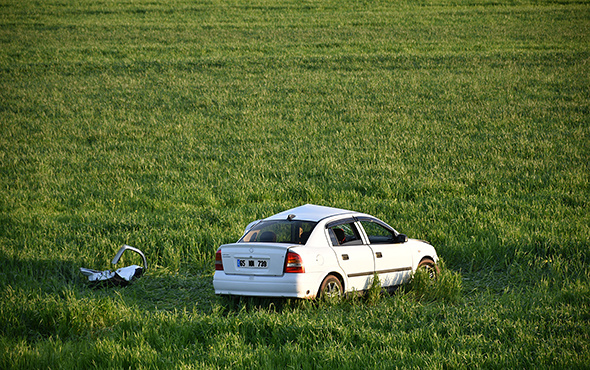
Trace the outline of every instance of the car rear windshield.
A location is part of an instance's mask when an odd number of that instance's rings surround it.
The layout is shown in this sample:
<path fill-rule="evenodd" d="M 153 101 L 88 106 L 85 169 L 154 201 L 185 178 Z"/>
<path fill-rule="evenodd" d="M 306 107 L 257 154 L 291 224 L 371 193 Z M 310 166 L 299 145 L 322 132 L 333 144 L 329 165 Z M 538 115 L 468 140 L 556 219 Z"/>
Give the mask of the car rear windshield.
<path fill-rule="evenodd" d="M 310 234 L 316 226 L 317 222 L 301 221 L 275 220 L 277 221 L 262 221 L 251 228 L 239 241 L 239 243 L 268 242 L 299 244 L 306 244 Z"/>

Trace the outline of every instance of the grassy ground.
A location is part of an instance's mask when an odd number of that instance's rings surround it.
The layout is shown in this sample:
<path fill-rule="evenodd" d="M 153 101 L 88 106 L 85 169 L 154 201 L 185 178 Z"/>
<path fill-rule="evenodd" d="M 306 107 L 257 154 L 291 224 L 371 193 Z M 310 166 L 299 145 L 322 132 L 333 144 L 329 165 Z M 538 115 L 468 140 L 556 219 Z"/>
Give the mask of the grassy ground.
<path fill-rule="evenodd" d="M 0 368 L 93 367 L 286 368 L 497 367 L 590 367 L 590 217 L 588 213 L 590 140 L 590 3 L 583 1 L 365 1 L 153 1 L 1 1 L 0 8 Z M 432 241 L 446 264 L 442 281 L 435 287 L 415 284 L 394 294 L 330 303 L 253 300 L 229 302 L 215 298 L 211 283 L 214 252 L 220 243 L 235 241 L 248 222 L 307 202 L 373 213 L 407 235 Z M 78 271 L 79 266 L 106 269 L 121 244 L 137 246 L 147 254 L 151 271 L 131 287 L 92 290 Z"/>

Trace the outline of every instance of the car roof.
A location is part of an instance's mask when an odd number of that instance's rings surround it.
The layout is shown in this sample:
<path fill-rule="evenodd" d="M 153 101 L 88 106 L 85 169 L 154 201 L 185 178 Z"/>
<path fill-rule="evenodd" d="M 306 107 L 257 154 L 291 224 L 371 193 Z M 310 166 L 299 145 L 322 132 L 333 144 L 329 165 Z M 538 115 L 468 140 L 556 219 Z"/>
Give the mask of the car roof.
<path fill-rule="evenodd" d="M 347 214 L 358 214 L 358 212 L 336 208 L 310 204 L 306 204 L 301 206 L 287 210 L 266 218 L 266 220 L 275 220 L 286 219 L 290 215 L 295 215 L 294 220 L 310 221 L 317 222 L 328 217 Z"/>

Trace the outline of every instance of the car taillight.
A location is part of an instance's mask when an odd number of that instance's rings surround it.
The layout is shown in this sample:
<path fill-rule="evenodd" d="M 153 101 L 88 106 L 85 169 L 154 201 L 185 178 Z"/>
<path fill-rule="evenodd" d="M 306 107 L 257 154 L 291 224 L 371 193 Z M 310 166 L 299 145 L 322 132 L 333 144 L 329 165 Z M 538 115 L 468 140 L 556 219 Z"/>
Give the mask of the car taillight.
<path fill-rule="evenodd" d="M 215 270 L 218 270 L 223 271 L 223 265 L 221 253 L 221 249 L 219 249 L 216 251 L 215 260 Z"/>
<path fill-rule="evenodd" d="M 287 254 L 285 266 L 285 273 L 303 273 L 306 271 L 305 270 L 301 256 L 294 252 L 289 251 Z"/>

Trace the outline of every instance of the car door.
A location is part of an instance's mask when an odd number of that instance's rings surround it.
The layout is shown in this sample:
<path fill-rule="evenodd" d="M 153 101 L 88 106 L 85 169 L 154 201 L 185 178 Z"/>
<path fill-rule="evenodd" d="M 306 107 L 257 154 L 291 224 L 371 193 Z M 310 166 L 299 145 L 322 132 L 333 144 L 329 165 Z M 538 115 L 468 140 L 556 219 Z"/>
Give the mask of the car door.
<path fill-rule="evenodd" d="M 361 235 L 353 218 L 341 220 L 327 224 L 326 229 L 333 250 L 340 266 L 347 276 L 348 284 L 345 288 L 346 291 L 359 290 L 365 290 L 369 288 L 374 272 L 374 255 L 372 249 L 362 241 Z"/>
<path fill-rule="evenodd" d="M 375 257 L 375 271 L 378 275 L 383 287 L 395 286 L 407 282 L 411 278 L 412 264 L 412 256 L 411 251 L 406 242 L 399 242 L 398 234 L 386 224 L 376 219 L 367 217 L 357 219 L 358 220 L 368 240 L 371 249 Z"/>

